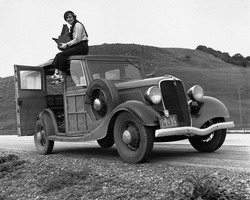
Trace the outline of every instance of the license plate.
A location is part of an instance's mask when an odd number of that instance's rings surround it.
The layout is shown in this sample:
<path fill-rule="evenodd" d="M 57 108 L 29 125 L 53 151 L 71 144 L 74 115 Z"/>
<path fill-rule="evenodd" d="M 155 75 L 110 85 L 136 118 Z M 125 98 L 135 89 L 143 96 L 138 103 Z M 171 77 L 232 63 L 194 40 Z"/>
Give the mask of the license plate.
<path fill-rule="evenodd" d="M 178 122 L 177 117 L 176 115 L 171 115 L 168 117 L 162 117 L 159 119 L 160 123 L 160 128 L 167 128 L 174 127 L 178 126 Z"/>

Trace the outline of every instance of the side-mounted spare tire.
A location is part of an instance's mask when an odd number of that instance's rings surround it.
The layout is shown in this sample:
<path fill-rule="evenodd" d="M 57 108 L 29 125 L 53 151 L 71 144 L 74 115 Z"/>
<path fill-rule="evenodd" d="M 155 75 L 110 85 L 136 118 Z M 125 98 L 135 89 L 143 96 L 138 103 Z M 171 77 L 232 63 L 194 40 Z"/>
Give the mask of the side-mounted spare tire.
<path fill-rule="evenodd" d="M 88 113 L 91 119 L 95 121 L 104 118 L 110 113 L 111 113 L 114 108 L 118 105 L 119 105 L 119 95 L 117 89 L 113 83 L 105 79 L 94 79 L 90 84 L 87 91 L 86 100 L 87 107 Z"/>

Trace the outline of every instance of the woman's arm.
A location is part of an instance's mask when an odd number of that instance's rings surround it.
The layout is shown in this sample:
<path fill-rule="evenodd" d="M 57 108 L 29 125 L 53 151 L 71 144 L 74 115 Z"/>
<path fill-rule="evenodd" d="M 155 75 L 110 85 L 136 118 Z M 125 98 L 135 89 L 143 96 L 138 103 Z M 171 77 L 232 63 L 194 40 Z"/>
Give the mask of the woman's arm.
<path fill-rule="evenodd" d="M 68 42 L 67 43 L 68 46 L 71 46 L 78 43 L 82 40 L 83 31 L 84 31 L 83 27 L 78 21 L 75 25 L 73 32 L 73 40 L 72 40 Z"/>

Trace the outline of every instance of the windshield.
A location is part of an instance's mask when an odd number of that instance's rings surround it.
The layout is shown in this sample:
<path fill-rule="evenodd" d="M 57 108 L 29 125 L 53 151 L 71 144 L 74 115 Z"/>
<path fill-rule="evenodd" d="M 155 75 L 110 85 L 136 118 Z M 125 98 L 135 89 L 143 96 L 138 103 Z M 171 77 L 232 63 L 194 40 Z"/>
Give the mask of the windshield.
<path fill-rule="evenodd" d="M 88 63 L 93 79 L 105 79 L 109 80 L 113 82 L 123 82 L 135 80 L 139 80 L 143 78 L 142 72 L 138 65 L 140 65 L 140 62 L 136 61 L 130 62 L 132 61 L 122 62 L 114 62 L 109 61 L 105 62 L 101 61 L 89 61 Z"/>

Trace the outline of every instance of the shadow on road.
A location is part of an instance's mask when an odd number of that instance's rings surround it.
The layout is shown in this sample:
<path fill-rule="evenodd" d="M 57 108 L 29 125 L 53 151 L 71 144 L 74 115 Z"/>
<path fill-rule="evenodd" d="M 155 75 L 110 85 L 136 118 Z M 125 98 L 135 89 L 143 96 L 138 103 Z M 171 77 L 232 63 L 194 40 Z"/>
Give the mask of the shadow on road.
<path fill-rule="evenodd" d="M 74 158 L 80 158 L 78 157 L 87 158 L 103 158 L 112 160 L 114 159 L 118 159 L 120 158 L 116 148 L 112 147 L 112 148 L 91 147 L 69 147 L 65 148 L 55 148 L 52 153 L 55 154 L 60 154 L 66 156 L 68 156 Z"/>
<path fill-rule="evenodd" d="M 175 146 L 171 145 L 155 145 L 150 157 L 149 162 L 174 161 L 185 159 L 189 157 L 193 157 L 212 158 L 217 156 L 215 155 L 219 155 L 223 152 L 219 150 L 217 152 L 211 153 L 200 153 L 195 150 L 192 148 L 186 145 L 180 145 L 179 148 Z M 57 148 L 55 147 L 52 153 L 70 157 L 73 158 L 97 158 L 113 160 L 121 159 L 116 149 L 116 147 L 108 148 L 102 148 L 96 145 L 92 146 L 81 146 L 83 147 L 77 146 L 71 146 L 59 147 Z"/>

